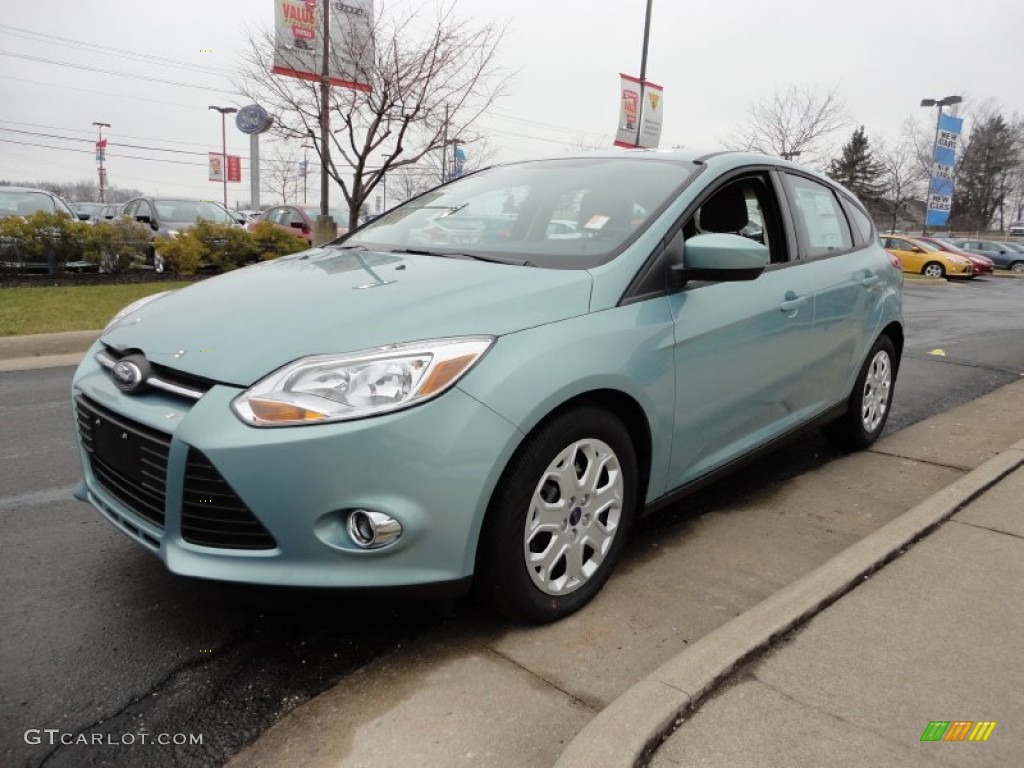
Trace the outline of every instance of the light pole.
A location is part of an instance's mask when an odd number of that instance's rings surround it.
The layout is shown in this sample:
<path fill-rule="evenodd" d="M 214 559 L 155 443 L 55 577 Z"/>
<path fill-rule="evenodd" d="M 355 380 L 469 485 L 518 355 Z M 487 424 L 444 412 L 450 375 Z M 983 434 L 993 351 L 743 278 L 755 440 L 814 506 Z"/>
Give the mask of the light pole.
<path fill-rule="evenodd" d="M 109 123 L 98 122 L 91 123 L 98 128 L 97 154 L 98 164 L 99 194 L 101 203 L 105 203 L 105 170 L 104 166 L 105 152 L 105 146 L 103 141 L 102 132 L 103 127 L 111 127 Z"/>
<path fill-rule="evenodd" d="M 937 107 L 937 113 L 935 133 L 935 137 L 933 145 L 932 166 L 932 175 L 934 172 L 934 159 L 939 137 L 941 118 L 943 113 L 942 108 L 947 105 L 954 105 L 962 102 L 962 97 L 957 95 L 953 95 L 938 99 L 926 98 L 921 100 L 920 107 Z M 923 235 L 928 235 L 927 229 L 928 203 L 926 199 L 925 220 L 923 226 Z"/>
<path fill-rule="evenodd" d="M 222 119 L 222 165 L 221 169 L 223 184 L 223 203 L 226 210 L 228 207 L 227 184 L 227 166 L 226 143 L 226 115 L 236 113 L 238 110 L 232 107 L 223 107 L 212 105 L 207 108 L 220 112 Z"/>

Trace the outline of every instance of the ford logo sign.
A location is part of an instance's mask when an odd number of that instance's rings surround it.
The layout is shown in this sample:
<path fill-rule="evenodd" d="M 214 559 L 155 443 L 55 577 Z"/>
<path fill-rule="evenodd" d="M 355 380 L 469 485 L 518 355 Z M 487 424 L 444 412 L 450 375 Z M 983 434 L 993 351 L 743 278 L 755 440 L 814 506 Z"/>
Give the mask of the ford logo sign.
<path fill-rule="evenodd" d="M 111 373 L 113 382 L 118 389 L 127 394 L 131 394 L 145 388 L 145 381 L 147 377 L 148 366 L 144 358 L 140 356 L 133 356 L 121 360 L 114 364 Z"/>

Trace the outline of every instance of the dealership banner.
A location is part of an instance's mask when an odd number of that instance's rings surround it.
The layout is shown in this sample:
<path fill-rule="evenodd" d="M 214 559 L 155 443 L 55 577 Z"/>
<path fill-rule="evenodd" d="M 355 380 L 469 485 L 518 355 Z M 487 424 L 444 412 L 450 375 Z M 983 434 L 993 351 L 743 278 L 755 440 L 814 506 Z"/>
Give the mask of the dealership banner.
<path fill-rule="evenodd" d="M 638 146 L 646 148 L 658 148 L 662 127 L 663 101 L 663 87 L 646 81 L 642 83 L 643 105 L 641 117 Z"/>
<path fill-rule="evenodd" d="M 642 94 L 642 85 L 639 79 L 620 73 L 620 113 L 615 142 L 615 146 L 632 148 L 637 146 Z"/>
<path fill-rule="evenodd" d="M 225 170 L 223 160 L 223 154 L 211 152 L 208 155 L 208 161 L 209 181 L 223 182 L 225 178 Z"/>
<path fill-rule="evenodd" d="M 662 130 L 663 100 L 663 87 L 622 73 L 620 73 L 620 113 L 614 146 L 636 148 L 657 148 Z"/>
<path fill-rule="evenodd" d="M 951 208 L 953 192 L 953 174 L 955 163 L 955 154 L 956 142 L 961 132 L 963 119 L 942 113 L 940 117 L 937 138 L 934 148 L 932 174 L 929 186 L 928 202 L 925 222 L 927 226 L 943 226 L 947 224 Z"/>
<path fill-rule="evenodd" d="M 328 57 L 329 82 L 333 85 L 364 91 L 372 90 L 367 73 L 372 72 L 373 58 L 372 32 L 373 18 L 373 0 L 329 0 L 330 28 L 330 51 Z M 323 6 L 323 0 L 275 0 L 275 43 L 273 73 L 319 82 L 322 75 L 323 41 L 321 37 Z"/>

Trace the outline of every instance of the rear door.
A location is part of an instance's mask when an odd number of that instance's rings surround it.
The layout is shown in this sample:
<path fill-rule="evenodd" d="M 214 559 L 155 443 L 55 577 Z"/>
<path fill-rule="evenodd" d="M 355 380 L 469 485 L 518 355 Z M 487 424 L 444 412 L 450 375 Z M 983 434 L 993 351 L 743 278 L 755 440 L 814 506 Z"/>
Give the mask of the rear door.
<path fill-rule="evenodd" d="M 815 296 L 815 326 L 811 348 L 815 365 L 807 368 L 806 375 L 818 395 L 818 405 L 823 409 L 845 401 L 858 371 L 877 334 L 885 283 L 882 273 L 892 270 L 888 255 L 880 248 L 870 218 L 858 204 L 822 181 L 786 171 L 784 177 L 799 243 L 799 254 L 812 278 Z"/>

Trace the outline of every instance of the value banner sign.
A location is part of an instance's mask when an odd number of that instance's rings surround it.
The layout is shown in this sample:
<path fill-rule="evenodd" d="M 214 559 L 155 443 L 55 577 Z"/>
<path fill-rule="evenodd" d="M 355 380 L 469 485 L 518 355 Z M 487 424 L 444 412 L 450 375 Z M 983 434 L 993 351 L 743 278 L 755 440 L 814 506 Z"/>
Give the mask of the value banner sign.
<path fill-rule="evenodd" d="M 328 79 L 332 85 L 370 92 L 372 88 L 368 81 L 373 63 L 373 0 L 329 0 L 329 26 Z M 275 45 L 272 73 L 320 82 L 323 72 L 323 0 L 275 0 Z"/>
<path fill-rule="evenodd" d="M 939 119 L 938 134 L 933 153 L 933 164 L 925 222 L 927 226 L 945 226 L 949 218 L 953 194 L 953 174 L 955 163 L 955 154 L 956 142 L 961 132 L 963 119 L 942 113 Z"/>

